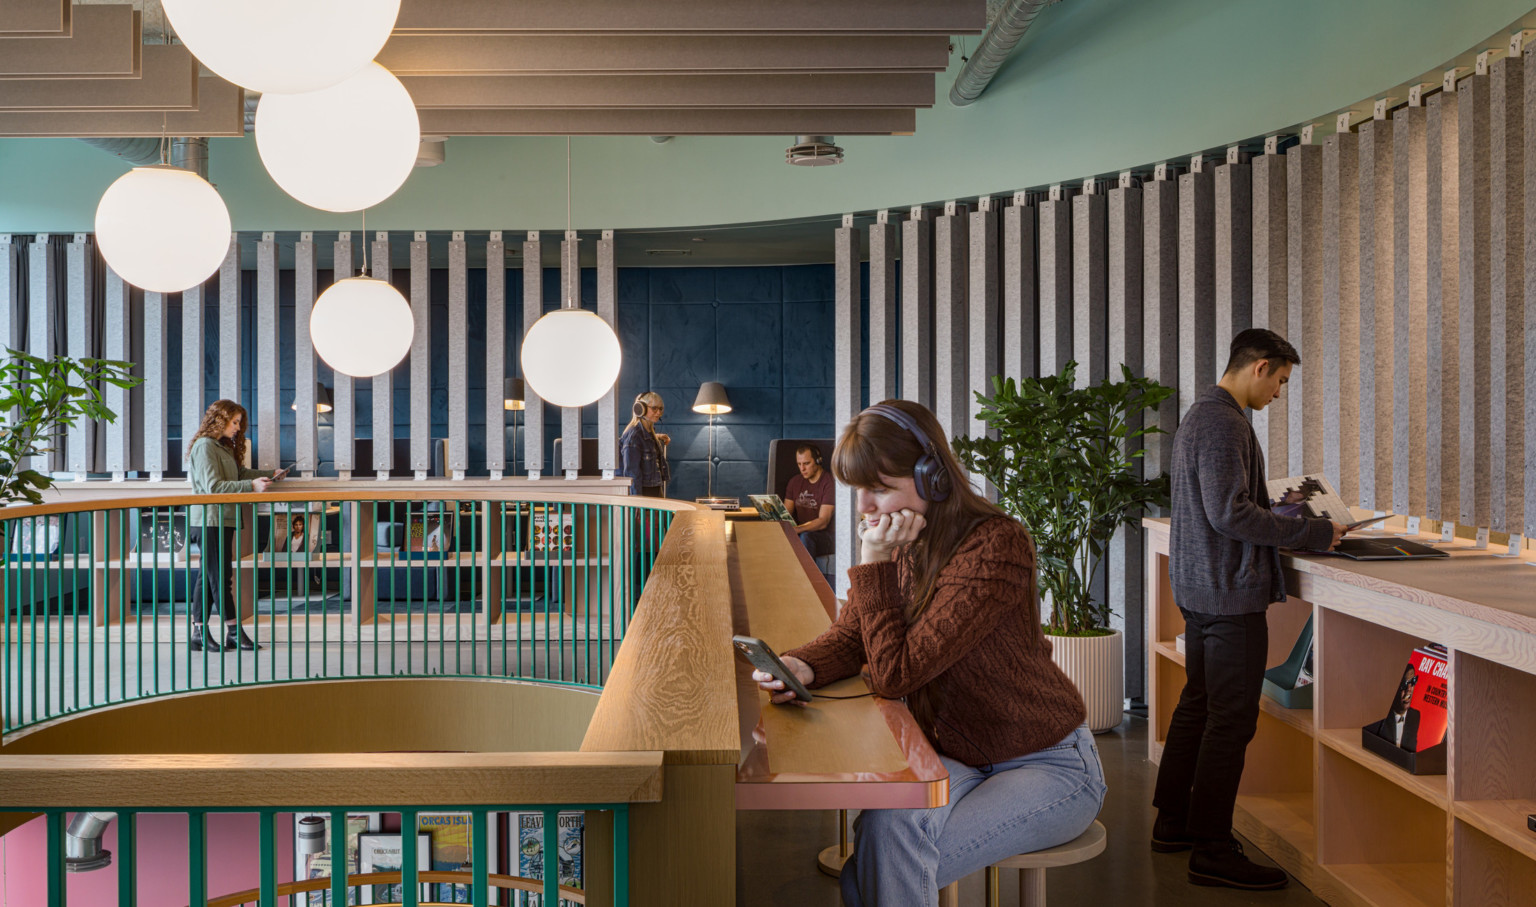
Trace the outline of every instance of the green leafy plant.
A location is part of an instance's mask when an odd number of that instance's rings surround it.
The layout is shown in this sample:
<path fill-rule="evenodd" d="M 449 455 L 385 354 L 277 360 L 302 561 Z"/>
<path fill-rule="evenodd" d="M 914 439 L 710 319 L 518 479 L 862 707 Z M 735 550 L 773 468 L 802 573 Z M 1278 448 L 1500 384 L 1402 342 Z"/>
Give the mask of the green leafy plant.
<path fill-rule="evenodd" d="M 1142 437 L 1162 431 L 1154 426 L 1131 428 L 1131 416 L 1157 406 L 1175 391 L 1153 380 L 1136 377 L 1122 365 L 1123 379 L 1075 388 L 1076 362 L 1069 362 L 1059 375 L 1019 381 L 994 377 L 994 396 L 975 395 L 982 407 L 979 416 L 997 437 L 957 437 L 952 446 L 967 469 L 983 476 L 998 490 L 1000 506 L 1021 520 L 1033 537 L 1037 550 L 1039 585 L 1050 597 L 1051 613 L 1045 630 L 1052 635 L 1099 635 L 1107 632 L 1110 612 L 1107 602 L 1093 602 L 1090 589 L 1114 534 L 1121 525 L 1135 523 L 1146 505 L 1167 506 L 1169 491 L 1167 475 L 1144 479 L 1135 474 L 1135 461 L 1144 455 Z"/>
<path fill-rule="evenodd" d="M 50 476 L 21 466 L 25 459 L 51 452 L 57 435 L 83 418 L 111 422 L 117 415 L 105 405 L 100 388 L 103 383 L 129 389 L 143 382 L 130 374 L 132 363 L 92 358 L 74 359 L 62 356 L 44 359 L 8 348 L 5 361 L 0 364 L 0 507 L 18 501 L 42 503 L 40 491 L 53 486 Z"/>

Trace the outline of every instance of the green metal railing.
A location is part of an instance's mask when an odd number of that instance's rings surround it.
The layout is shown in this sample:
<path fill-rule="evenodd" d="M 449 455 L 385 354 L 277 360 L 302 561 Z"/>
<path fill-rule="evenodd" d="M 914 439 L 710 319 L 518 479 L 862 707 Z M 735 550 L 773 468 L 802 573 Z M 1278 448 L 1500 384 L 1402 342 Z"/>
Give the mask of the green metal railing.
<path fill-rule="evenodd" d="M 674 513 L 641 503 L 473 499 L 317 499 L 286 495 L 189 497 L 214 512 L 188 526 L 187 506 L 135 506 L 131 501 L 87 510 L 27 515 L 27 507 L 0 516 L 0 568 L 5 611 L 0 633 L 0 734 L 95 708 L 175 693 L 266 683 L 407 676 L 504 677 L 598 689 L 604 683 Z M 198 589 L 229 589 L 242 631 L 263 647 L 259 651 L 193 651 Z M 237 555 L 221 559 L 221 533 L 233 531 Z M 220 505 L 233 505 L 232 525 L 218 526 Z M 216 617 L 208 624 L 216 643 L 227 639 Z"/>
<path fill-rule="evenodd" d="M 540 907 L 587 902 L 586 891 L 573 891 L 569 874 L 562 878 L 561 853 L 570 851 L 560 843 L 560 813 L 610 813 L 612 825 L 612 906 L 627 907 L 629 896 L 629 804 L 549 806 L 462 804 L 427 807 L 353 807 L 346 809 L 310 810 L 295 808 L 204 809 L 190 808 L 91 810 L 115 813 L 116 845 L 108 854 L 116 875 L 117 905 L 129 907 L 137 902 L 139 869 L 138 818 L 147 813 L 185 814 L 187 818 L 187 904 L 217 907 L 297 905 L 323 902 L 326 907 L 366 902 L 401 903 L 403 907 L 456 902 L 466 893 L 474 907 L 503 903 L 526 907 Z M 326 852 L 351 856 L 361 851 L 360 843 L 349 842 L 348 815 L 373 814 L 390 821 L 398 837 L 399 857 L 398 876 L 383 893 L 375 889 L 362 899 L 359 890 L 380 883 L 366 881 L 370 867 L 350 867 L 344 872 L 330 871 L 323 889 L 294 893 L 306 881 L 295 866 L 294 880 L 280 879 L 278 846 L 292 839 L 279 831 L 278 816 L 305 813 L 324 815 Z M 259 862 L 259 887 L 230 893 L 210 891 L 208 818 L 220 814 L 256 815 L 260 835 L 255 860 Z M 470 869 L 453 874 L 420 870 L 417 834 L 399 834 L 400 829 L 419 829 L 418 817 L 431 813 L 469 814 Z M 490 873 L 493 859 L 488 847 L 492 822 L 499 813 L 541 816 L 540 877 Z M 71 816 L 85 810 L 50 809 L 30 810 L 43 813 L 47 830 L 47 907 L 66 907 L 70 902 L 71 879 L 83 876 L 70 870 L 65 837 Z M 513 865 L 524 865 L 518 856 L 522 847 L 510 847 Z"/>

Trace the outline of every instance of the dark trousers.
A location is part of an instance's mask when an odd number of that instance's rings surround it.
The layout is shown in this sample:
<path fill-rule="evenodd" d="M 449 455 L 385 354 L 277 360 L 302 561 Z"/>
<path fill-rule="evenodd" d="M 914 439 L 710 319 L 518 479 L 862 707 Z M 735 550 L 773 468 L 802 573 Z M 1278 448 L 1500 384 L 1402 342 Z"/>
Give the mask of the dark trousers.
<path fill-rule="evenodd" d="M 1186 683 L 1172 717 L 1158 775 L 1153 803 L 1165 816 L 1185 817 L 1188 834 L 1198 841 L 1222 842 L 1230 838 L 1233 812 L 1244 765 L 1246 747 L 1256 732 L 1263 676 L 1268 648 L 1268 631 L 1265 613 L 1223 616 L 1181 610 L 1185 619 Z"/>
<path fill-rule="evenodd" d="M 190 530 L 189 537 L 192 542 L 199 544 L 201 551 L 201 567 L 190 610 L 196 620 L 210 621 L 217 601 L 222 600 L 222 612 L 226 622 L 238 619 L 234 595 L 236 540 L 236 528 L 201 527 Z"/>

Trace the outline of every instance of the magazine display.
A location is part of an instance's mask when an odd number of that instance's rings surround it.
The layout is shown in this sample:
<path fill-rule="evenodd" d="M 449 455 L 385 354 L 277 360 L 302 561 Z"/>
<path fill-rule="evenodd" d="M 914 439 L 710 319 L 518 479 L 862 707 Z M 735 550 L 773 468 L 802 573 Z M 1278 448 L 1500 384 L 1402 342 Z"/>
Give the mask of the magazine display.
<path fill-rule="evenodd" d="M 584 890 L 583 853 L 584 813 L 579 811 L 561 812 L 558 818 L 558 884 Z M 525 812 L 517 814 L 518 875 L 525 878 L 543 881 L 544 847 L 543 812 Z M 519 907 L 544 907 L 543 895 L 519 891 L 516 903 Z"/>
<path fill-rule="evenodd" d="M 472 867 L 472 827 L 470 813 L 423 813 L 418 815 L 418 832 L 430 836 L 432 843 L 430 869 L 444 871 L 470 871 Z M 462 884 L 441 883 L 431 886 L 429 890 L 433 901 L 441 903 L 471 903 L 471 886 Z"/>
<path fill-rule="evenodd" d="M 271 518 L 271 528 L 265 551 L 275 555 L 287 554 L 306 555 L 319 551 L 321 547 L 323 520 L 321 514 L 304 512 L 275 513 Z"/>
<path fill-rule="evenodd" d="M 1386 716 L 1374 726 L 1376 735 L 1409 752 L 1422 752 L 1438 745 L 1444 740 L 1448 722 L 1448 660 L 1446 650 L 1437 644 L 1415 649 L 1397 687 Z"/>
<path fill-rule="evenodd" d="M 433 513 L 411 515 L 407 525 L 405 551 L 413 553 L 444 553 L 452 550 L 454 522 L 451 514 Z"/>
<path fill-rule="evenodd" d="M 134 551 L 150 555 L 183 554 L 187 543 L 187 517 L 185 512 L 146 510 L 138 511 L 138 534 Z"/>
<path fill-rule="evenodd" d="M 533 511 L 531 517 L 531 547 L 534 552 L 559 553 L 573 553 L 575 539 L 574 514 L 553 508 L 538 508 Z"/>
<path fill-rule="evenodd" d="M 364 873 L 379 872 L 399 872 L 403 870 L 403 854 L 402 835 L 397 832 L 362 834 L 359 840 L 360 871 Z M 361 886 L 362 904 L 398 904 L 404 900 L 404 885 L 400 883 Z M 421 833 L 417 839 L 417 872 L 430 869 L 432 856 L 432 835 Z M 444 886 L 422 885 L 423 895 L 426 889 L 455 887 L 450 885 Z M 428 899 L 419 894 L 418 901 Z M 319 892 L 325 896 L 329 892 Z M 349 889 L 354 892 L 360 889 Z"/>
<path fill-rule="evenodd" d="M 295 825 L 303 818 L 315 815 L 326 822 L 325 849 L 316 854 L 295 854 L 296 877 L 303 879 L 330 878 L 332 873 L 330 846 L 329 813 L 296 813 L 293 817 Z M 347 859 L 345 871 L 351 874 L 359 871 L 359 840 L 378 824 L 378 813 L 352 813 L 347 815 L 346 842 Z M 312 891 L 304 895 L 297 895 L 290 899 L 293 904 L 304 904 L 310 907 L 327 907 L 329 891 Z M 357 904 L 357 889 L 349 889 L 348 904 Z"/>

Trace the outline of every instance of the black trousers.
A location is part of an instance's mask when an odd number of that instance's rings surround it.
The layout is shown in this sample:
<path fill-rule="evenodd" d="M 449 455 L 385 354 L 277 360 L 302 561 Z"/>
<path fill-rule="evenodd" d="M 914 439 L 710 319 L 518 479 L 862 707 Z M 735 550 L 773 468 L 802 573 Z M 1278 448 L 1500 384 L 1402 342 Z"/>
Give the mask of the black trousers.
<path fill-rule="evenodd" d="M 189 530 L 189 539 L 201 547 L 201 568 L 193 594 L 191 613 L 205 622 L 212 619 L 215 603 L 222 600 L 222 612 L 226 622 L 238 619 L 234 595 L 236 540 L 236 528 L 200 527 Z"/>
<path fill-rule="evenodd" d="M 1222 842 L 1230 838 L 1235 800 L 1243 771 L 1246 748 L 1256 731 L 1263 677 L 1268 648 L 1268 627 L 1265 613 L 1223 616 L 1181 610 L 1185 619 L 1186 682 L 1170 724 L 1152 803 L 1165 815 L 1185 818 L 1189 835 L 1198 841 Z"/>

